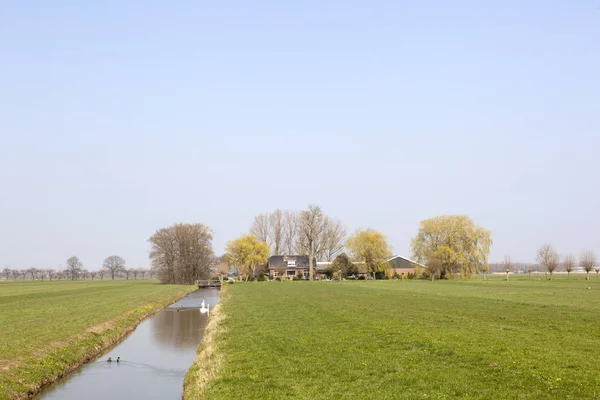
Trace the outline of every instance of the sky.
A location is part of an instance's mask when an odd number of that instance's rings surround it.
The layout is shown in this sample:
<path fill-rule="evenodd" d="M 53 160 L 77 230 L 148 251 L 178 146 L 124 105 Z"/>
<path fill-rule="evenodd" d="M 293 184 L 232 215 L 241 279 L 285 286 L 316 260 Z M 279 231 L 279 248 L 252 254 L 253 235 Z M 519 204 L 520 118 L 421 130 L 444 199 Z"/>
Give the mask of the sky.
<path fill-rule="evenodd" d="M 410 255 L 410 243 L 423 219 L 446 214 L 466 214 L 493 233 L 492 261 L 501 261 L 506 253 L 516 262 L 534 262 L 536 250 L 545 242 L 554 245 L 560 254 L 600 251 L 600 4 L 597 0 L 407 1 L 146 1 L 9 1 L 0 4 L 0 268 L 58 268 L 76 254 L 89 270 L 98 269 L 107 255 L 120 254 L 132 268 L 148 266 L 148 239 L 155 230 L 179 222 L 202 222 L 214 230 L 214 251 L 222 253 L 227 242 L 246 232 L 256 214 L 277 209 L 303 209 L 309 204 L 319 204 L 327 215 L 344 221 L 349 232 L 372 227 L 387 235 L 395 254 Z"/>

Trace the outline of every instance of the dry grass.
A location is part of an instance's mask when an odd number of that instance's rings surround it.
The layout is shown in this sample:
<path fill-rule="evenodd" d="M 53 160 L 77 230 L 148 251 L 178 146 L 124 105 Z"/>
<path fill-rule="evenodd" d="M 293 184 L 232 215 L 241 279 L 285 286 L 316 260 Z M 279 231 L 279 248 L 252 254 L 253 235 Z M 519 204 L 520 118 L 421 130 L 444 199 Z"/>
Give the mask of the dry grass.
<path fill-rule="evenodd" d="M 228 297 L 226 289 L 222 289 L 220 301 L 211 312 L 209 321 L 204 333 L 201 345 L 198 350 L 198 355 L 186 376 L 184 384 L 184 399 L 202 399 L 209 384 L 216 379 L 223 363 L 223 357 L 222 353 L 218 347 L 219 338 L 224 335 L 226 331 L 223 327 L 223 321 L 227 318 L 222 309 L 222 304 L 226 301 Z"/>

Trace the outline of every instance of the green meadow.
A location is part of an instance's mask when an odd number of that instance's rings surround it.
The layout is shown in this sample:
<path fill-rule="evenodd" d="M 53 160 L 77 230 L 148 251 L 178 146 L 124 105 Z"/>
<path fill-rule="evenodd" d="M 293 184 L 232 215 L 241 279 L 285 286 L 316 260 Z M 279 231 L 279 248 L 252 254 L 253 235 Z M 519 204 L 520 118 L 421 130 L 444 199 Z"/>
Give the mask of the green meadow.
<path fill-rule="evenodd" d="M 457 398 L 480 399 L 515 399 L 600 398 L 600 279 L 586 280 L 580 275 L 569 279 L 560 275 L 552 281 L 513 277 L 507 282 L 496 276 L 487 281 L 443 281 L 269 282 L 227 285 L 217 314 L 211 315 L 218 322 L 207 333 L 196 365 L 186 381 L 188 398 L 229 399 L 396 399 Z M 206 380 L 206 390 L 192 390 Z"/>
<path fill-rule="evenodd" d="M 193 289 L 189 286 L 161 285 L 155 280 L 88 280 L 84 281 L 32 281 L 2 282 L 0 288 L 0 399 L 20 398 L 36 392 L 40 386 L 54 380 L 85 360 L 118 341 L 124 334 L 144 318 Z"/>

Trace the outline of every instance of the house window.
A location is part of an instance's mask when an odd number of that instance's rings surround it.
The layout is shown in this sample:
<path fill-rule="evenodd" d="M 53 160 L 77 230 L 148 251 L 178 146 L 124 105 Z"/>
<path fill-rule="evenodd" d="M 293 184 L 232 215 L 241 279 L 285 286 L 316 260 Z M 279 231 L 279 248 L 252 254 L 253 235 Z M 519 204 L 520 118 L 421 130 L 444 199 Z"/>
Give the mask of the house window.
<path fill-rule="evenodd" d="M 290 267 L 295 267 L 296 265 L 296 260 L 288 260 L 287 262 L 287 266 Z"/>

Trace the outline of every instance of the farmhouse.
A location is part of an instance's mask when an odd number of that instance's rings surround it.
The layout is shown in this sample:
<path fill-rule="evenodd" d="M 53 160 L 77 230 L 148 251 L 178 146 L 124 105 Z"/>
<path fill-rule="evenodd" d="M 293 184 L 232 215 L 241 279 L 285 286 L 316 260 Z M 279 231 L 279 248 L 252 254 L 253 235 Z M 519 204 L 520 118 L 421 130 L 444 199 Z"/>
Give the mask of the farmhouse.
<path fill-rule="evenodd" d="M 292 279 L 297 276 L 301 279 L 309 279 L 309 257 L 305 255 L 276 255 L 268 258 L 267 265 L 269 278 L 273 279 L 277 277 L 281 277 L 287 279 Z M 317 263 L 315 258 L 312 265 L 315 269 L 315 274 L 316 276 Z"/>

